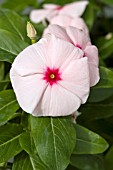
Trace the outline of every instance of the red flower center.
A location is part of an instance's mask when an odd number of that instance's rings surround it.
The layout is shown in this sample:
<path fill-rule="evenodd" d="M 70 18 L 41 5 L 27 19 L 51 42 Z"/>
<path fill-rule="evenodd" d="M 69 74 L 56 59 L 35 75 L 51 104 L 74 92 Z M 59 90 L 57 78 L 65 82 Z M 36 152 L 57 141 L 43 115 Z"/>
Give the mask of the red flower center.
<path fill-rule="evenodd" d="M 50 69 L 49 66 L 46 71 L 45 70 L 43 80 L 47 80 L 45 81 L 51 85 L 51 86 L 61 80 L 62 80 L 60 76 L 61 76 L 61 73 L 60 73 L 58 68 L 54 68 Z"/>

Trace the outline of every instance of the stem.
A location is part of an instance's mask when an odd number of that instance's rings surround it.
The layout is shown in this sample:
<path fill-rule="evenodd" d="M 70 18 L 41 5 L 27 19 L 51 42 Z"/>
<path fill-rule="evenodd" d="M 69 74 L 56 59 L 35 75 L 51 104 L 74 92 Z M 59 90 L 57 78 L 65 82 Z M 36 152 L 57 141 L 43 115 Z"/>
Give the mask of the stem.
<path fill-rule="evenodd" d="M 32 44 L 36 43 L 36 39 L 31 39 L 31 44 Z"/>

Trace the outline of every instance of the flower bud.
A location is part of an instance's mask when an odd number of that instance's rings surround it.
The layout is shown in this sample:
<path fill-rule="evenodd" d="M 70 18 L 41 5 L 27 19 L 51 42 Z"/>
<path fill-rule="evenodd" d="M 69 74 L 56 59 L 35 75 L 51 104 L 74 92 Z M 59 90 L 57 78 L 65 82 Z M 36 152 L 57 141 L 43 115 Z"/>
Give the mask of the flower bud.
<path fill-rule="evenodd" d="M 29 22 L 27 22 L 27 35 L 31 40 L 36 39 L 36 35 L 37 33 L 33 25 Z"/>

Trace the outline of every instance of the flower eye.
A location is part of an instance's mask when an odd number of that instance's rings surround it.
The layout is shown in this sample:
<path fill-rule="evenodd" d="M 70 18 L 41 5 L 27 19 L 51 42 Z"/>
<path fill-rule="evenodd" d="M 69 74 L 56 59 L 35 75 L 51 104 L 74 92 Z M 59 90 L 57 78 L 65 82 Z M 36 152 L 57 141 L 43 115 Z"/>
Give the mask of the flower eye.
<path fill-rule="evenodd" d="M 55 78 L 55 74 L 50 74 L 50 78 L 53 79 Z"/>

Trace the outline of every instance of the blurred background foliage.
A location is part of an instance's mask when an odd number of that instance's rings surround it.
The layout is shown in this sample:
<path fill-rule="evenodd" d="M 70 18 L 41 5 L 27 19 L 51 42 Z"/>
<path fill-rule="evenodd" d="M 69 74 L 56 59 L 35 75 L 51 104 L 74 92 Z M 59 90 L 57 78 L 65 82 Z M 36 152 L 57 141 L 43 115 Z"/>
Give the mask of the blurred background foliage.
<path fill-rule="evenodd" d="M 91 154 L 88 150 L 85 154 L 82 153 L 82 149 L 78 151 L 79 152 L 71 156 L 70 164 L 66 170 L 113 170 L 113 0 L 89 0 L 89 4 L 86 9 L 82 17 L 83 17 L 90 31 L 91 40 L 93 44 L 97 46 L 99 50 L 100 70 L 101 80 L 96 86 L 91 88 L 91 92 L 88 101 L 85 105 L 81 106 L 79 110 L 82 114 L 77 118 L 77 123 L 100 135 L 105 138 L 110 145 L 107 151 L 102 154 L 95 153 L 93 149 Z M 24 48 L 28 46 L 30 42 L 26 35 L 26 23 L 29 19 L 29 15 L 30 11 L 37 8 L 41 8 L 44 3 L 53 3 L 63 5 L 67 4 L 65 3 L 75 2 L 75 0 L 24 0 L 0 0 L 0 36 L 3 38 L 0 38 L 0 92 L 0 100 L 4 96 L 6 104 L 8 103 L 10 107 L 8 107 L 8 113 L 7 108 L 3 111 L 8 114 L 4 117 L 0 109 L 1 120 L 0 121 L 0 125 L 4 125 L 8 121 L 12 123 L 15 122 L 20 122 L 26 126 L 27 122 L 26 123 L 25 115 L 22 117 L 20 117 L 21 110 L 15 100 L 14 93 L 10 90 L 11 86 L 9 78 L 9 72 L 12 62 L 17 54 Z M 17 163 L 23 164 L 22 159 L 26 159 L 28 163 L 29 161 L 29 155 L 25 152 L 20 153 L 22 154 L 16 156 L 15 163 L 12 170 L 20 170 Z M 38 34 L 37 40 L 40 38 L 45 27 L 41 24 L 33 24 L 37 30 Z M 9 169 L 13 164 L 9 161 L 8 163 L 5 162 L 0 164 L 1 169 Z M 26 163 L 27 169 L 24 168 L 23 170 L 33 170 L 30 163 L 27 165 Z M 18 134 L 20 134 L 21 128 L 19 130 L 17 126 L 13 127 L 18 130 Z M 5 43 L 6 39 L 10 43 L 10 47 Z M 18 154 L 21 150 L 20 146 L 17 146 Z M 11 10 L 12 14 L 7 11 L 2 10 L 7 9 Z M 88 148 L 90 145 L 90 141 L 86 141 L 88 144 Z M 15 42 L 16 46 L 12 49 L 12 45 L 13 47 Z M 7 88 L 7 92 L 2 92 L 2 90 L 6 90 Z M 11 105 L 10 101 L 12 100 L 13 106 Z M 23 29 L 20 33 L 19 30 L 22 28 Z M 6 33 L 7 34 L 3 34 L 5 29 Z M 16 23 L 14 25 L 9 22 Z M 6 96 L 10 96 L 9 100 Z M 83 134 L 86 132 L 82 131 L 81 133 Z M 0 108 L 3 108 L 1 103 Z M 13 153 L 12 156 L 17 154 Z M 21 15 L 22 19 L 19 19 Z M 18 30 L 15 29 L 16 26 Z M 11 107 L 11 112 L 9 111 Z M 18 14 L 12 13 L 14 12 Z"/>

